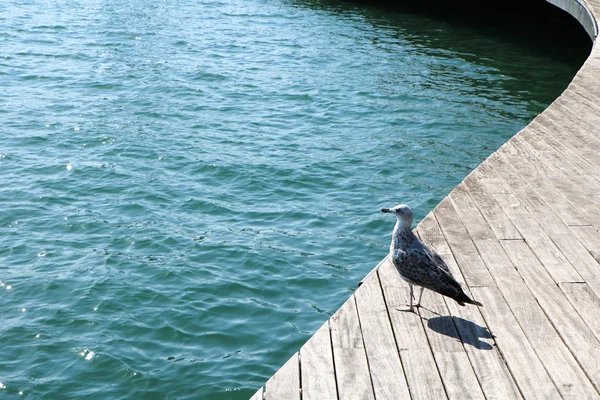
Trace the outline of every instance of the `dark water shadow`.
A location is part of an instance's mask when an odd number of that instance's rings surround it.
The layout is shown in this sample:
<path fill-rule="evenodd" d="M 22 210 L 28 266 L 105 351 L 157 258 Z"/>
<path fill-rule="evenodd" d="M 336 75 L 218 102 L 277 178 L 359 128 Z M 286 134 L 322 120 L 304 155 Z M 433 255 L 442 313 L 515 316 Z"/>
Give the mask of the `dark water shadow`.
<path fill-rule="evenodd" d="M 427 327 L 438 333 L 460 340 L 464 343 L 481 350 L 493 350 L 493 345 L 480 339 L 493 339 L 494 337 L 490 331 L 485 327 L 459 317 L 443 316 L 431 318 L 427 321 Z"/>
<path fill-rule="evenodd" d="M 327 10 L 341 14 L 346 13 L 359 13 L 375 26 L 395 27 L 402 31 L 405 27 L 410 34 L 401 34 L 402 39 L 407 40 L 416 45 L 448 49 L 462 54 L 475 53 L 481 57 L 494 59 L 498 57 L 498 49 L 477 47 L 478 37 L 491 37 L 499 43 L 507 42 L 525 49 L 529 52 L 566 62 L 579 69 L 591 51 L 592 41 L 577 20 L 564 11 L 544 0 L 508 0 L 488 2 L 481 0 L 431 1 L 395 0 L 292 0 L 296 5 Z M 461 28 L 463 36 L 459 40 L 451 34 L 446 40 L 449 31 L 445 24 Z"/>

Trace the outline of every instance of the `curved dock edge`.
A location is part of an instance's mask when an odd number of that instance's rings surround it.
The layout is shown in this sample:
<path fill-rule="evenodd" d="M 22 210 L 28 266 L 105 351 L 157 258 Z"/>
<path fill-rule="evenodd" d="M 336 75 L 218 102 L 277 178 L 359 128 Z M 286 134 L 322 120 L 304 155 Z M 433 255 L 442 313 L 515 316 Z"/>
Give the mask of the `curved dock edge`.
<path fill-rule="evenodd" d="M 577 0 L 544 0 L 547 2 L 565 11 L 576 19 L 582 26 L 594 42 L 598 34 L 598 25 L 593 13 L 585 2 Z"/>
<path fill-rule="evenodd" d="M 566 90 L 552 104 L 473 171 L 416 227 L 416 233 L 439 252 L 468 293 L 485 307 L 460 307 L 453 301 L 426 290 L 418 314 L 399 311 L 408 298 L 408 288 L 397 275 L 387 257 L 363 281 L 359 288 L 321 328 L 256 393 L 251 399 L 466 399 L 579 398 L 600 399 L 600 221 L 600 47 L 597 41 L 600 0 L 545 0 L 569 13 L 579 21 L 594 42 L 590 55 Z"/>

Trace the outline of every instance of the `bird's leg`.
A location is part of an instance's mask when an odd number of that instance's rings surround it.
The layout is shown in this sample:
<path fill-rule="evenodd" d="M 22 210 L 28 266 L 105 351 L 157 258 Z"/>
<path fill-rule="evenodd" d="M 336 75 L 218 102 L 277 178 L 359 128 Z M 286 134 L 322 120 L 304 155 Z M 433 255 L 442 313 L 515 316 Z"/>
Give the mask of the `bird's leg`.
<path fill-rule="evenodd" d="M 423 294 L 424 288 L 425 287 L 421 287 L 419 297 L 417 304 L 414 305 L 414 307 L 420 307 L 421 305 L 421 299 Z"/>
<path fill-rule="evenodd" d="M 413 285 L 409 283 L 410 292 L 409 299 L 409 308 L 405 309 L 398 309 L 399 311 L 414 312 L 413 302 L 414 294 L 413 289 Z"/>

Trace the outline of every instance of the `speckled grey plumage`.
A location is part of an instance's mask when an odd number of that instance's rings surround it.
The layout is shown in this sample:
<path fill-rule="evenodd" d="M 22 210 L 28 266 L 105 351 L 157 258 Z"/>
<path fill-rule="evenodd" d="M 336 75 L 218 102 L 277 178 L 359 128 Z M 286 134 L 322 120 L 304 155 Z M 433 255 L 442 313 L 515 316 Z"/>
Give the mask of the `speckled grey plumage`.
<path fill-rule="evenodd" d="M 393 264 L 401 277 L 411 285 L 410 312 L 413 308 L 412 301 L 412 285 L 431 290 L 453 299 L 461 305 L 469 303 L 481 306 L 479 302 L 470 299 L 464 292 L 461 286 L 452 275 L 447 265 L 436 252 L 416 237 L 411 229 L 413 217 L 412 210 L 408 206 L 401 204 L 389 209 L 382 209 L 382 212 L 395 214 L 397 221 L 393 232 L 390 253 Z"/>

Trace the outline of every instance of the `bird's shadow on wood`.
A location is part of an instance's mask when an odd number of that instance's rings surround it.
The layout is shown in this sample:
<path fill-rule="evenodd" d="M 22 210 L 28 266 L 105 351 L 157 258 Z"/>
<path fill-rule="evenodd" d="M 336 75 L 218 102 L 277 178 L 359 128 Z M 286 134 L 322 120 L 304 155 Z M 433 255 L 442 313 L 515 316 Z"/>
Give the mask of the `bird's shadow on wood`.
<path fill-rule="evenodd" d="M 481 339 L 494 339 L 494 335 L 485 327 L 459 317 L 445 316 L 440 316 L 428 319 L 427 324 L 428 328 L 436 332 L 459 340 L 480 350 L 493 350 L 493 345 Z"/>

